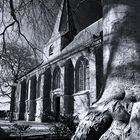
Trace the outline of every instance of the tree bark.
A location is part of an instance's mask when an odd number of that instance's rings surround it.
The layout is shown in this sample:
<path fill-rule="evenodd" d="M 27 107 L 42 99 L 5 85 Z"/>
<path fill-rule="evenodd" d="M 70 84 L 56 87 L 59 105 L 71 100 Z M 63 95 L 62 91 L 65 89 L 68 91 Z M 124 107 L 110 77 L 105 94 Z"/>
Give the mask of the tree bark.
<path fill-rule="evenodd" d="M 12 86 L 11 93 L 11 97 L 10 110 L 10 114 L 9 118 L 10 116 L 9 120 L 11 124 L 13 121 L 13 116 L 14 118 L 13 114 L 14 116 L 15 104 L 15 97 L 16 87 L 14 86 Z"/>
<path fill-rule="evenodd" d="M 106 110 L 110 115 L 108 115 L 109 121 L 111 124 L 110 128 L 104 126 L 103 130 L 100 134 L 100 140 L 130 139 L 139 139 L 140 131 L 139 123 L 140 115 L 140 107 L 139 103 L 140 97 L 140 27 L 139 29 L 140 21 L 140 0 L 102 0 L 103 10 L 103 48 L 104 70 L 104 82 L 102 86 L 102 96 L 97 103 L 93 104 L 93 109 L 87 115 L 84 120 L 81 121 L 73 138 L 74 140 L 81 139 L 92 139 L 88 138 L 88 134 L 89 135 L 96 140 L 96 135 L 100 130 L 98 126 L 103 122 L 107 122 L 102 116 Z M 101 112 L 98 116 L 102 121 L 95 122 L 96 116 L 96 112 Z M 91 133 L 95 131 L 95 126 L 97 126 L 96 133 Z M 111 115 L 112 117 L 113 121 L 111 121 Z M 84 129 L 85 124 L 86 128 Z"/>

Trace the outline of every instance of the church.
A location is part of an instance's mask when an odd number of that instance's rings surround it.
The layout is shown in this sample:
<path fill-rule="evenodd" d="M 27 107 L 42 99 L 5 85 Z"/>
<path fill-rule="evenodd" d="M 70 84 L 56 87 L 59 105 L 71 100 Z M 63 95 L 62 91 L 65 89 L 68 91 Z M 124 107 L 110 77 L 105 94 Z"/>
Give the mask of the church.
<path fill-rule="evenodd" d="M 45 46 L 43 52 L 43 62 L 37 67 L 19 79 L 16 89 L 14 105 L 14 120 L 20 120 L 42 122 L 47 121 L 47 116 L 49 113 L 53 113 L 57 119 L 60 115 L 64 116 L 71 116 L 75 117 L 79 120 L 83 119 L 84 116 L 91 107 L 93 103 L 97 101 L 100 96 L 101 92 L 101 87 L 103 80 L 103 42 L 102 19 L 102 8 L 98 1 L 91 5 L 89 0 L 83 4 L 81 9 L 79 7 L 79 13 L 76 15 L 75 12 L 76 9 L 72 8 L 70 1 L 66 0 L 62 0 L 62 1 L 56 20 L 53 30 L 52 34 L 48 42 Z M 88 15 L 83 11 L 84 15 L 80 11 L 85 7 L 88 11 Z M 81 18 L 77 19 L 77 15 L 81 16 Z"/>

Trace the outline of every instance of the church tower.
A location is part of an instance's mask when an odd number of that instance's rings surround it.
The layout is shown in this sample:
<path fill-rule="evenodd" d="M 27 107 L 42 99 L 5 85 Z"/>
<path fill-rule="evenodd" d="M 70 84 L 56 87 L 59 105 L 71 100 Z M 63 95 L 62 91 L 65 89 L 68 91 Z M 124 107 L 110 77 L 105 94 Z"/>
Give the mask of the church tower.
<path fill-rule="evenodd" d="M 71 10 L 70 5 L 68 0 L 62 0 L 61 6 L 56 19 L 55 25 L 53 30 L 52 35 L 49 41 L 45 47 L 44 50 L 44 55 L 43 59 L 44 59 L 46 63 L 47 61 L 52 59 L 56 57 L 61 54 L 62 49 L 63 49 L 72 41 L 74 37 L 77 33 L 74 22 Z"/>

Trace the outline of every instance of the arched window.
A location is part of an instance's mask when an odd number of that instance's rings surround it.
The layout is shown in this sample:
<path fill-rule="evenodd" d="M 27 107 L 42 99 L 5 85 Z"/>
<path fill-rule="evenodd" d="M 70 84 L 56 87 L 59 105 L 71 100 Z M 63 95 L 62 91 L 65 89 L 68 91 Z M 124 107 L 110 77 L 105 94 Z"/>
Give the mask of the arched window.
<path fill-rule="evenodd" d="M 76 74 L 75 72 L 76 76 L 75 74 L 76 84 L 76 92 L 89 89 L 89 65 L 88 60 L 84 58 L 80 58 L 77 62 L 76 67 Z"/>
<path fill-rule="evenodd" d="M 54 71 L 53 76 L 53 89 L 61 88 L 60 87 L 60 68 L 57 67 Z"/>

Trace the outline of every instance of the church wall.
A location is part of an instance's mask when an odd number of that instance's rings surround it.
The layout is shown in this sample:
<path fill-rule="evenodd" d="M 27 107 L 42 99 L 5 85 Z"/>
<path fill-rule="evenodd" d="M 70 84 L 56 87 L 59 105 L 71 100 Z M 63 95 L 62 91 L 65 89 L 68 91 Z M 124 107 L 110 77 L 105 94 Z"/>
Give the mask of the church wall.
<path fill-rule="evenodd" d="M 95 61 L 95 57 L 93 53 L 94 52 L 89 52 L 89 50 L 87 49 L 84 50 L 79 52 L 72 56 L 72 60 L 75 62 L 79 61 L 78 60 L 81 56 L 86 58 L 89 62 L 89 76 L 88 89 L 81 91 L 77 92 L 75 91 L 73 96 L 74 100 L 74 116 L 78 116 L 79 119 L 82 119 L 89 109 L 92 105 L 92 103 L 96 101 L 96 76 Z"/>
<path fill-rule="evenodd" d="M 75 116 L 79 120 L 83 118 L 85 113 L 88 111 L 97 98 L 97 75 L 96 70 L 97 66 L 96 57 L 96 53 L 95 48 L 102 45 L 100 44 L 102 43 L 96 44 L 92 35 L 95 34 L 96 38 L 99 34 L 100 36 L 102 21 L 100 20 L 89 27 L 84 31 L 79 33 L 74 39 L 66 48 L 61 51 L 60 50 L 61 41 L 58 33 L 58 38 L 50 40 L 45 50 L 46 58 L 44 64 L 28 74 L 24 76 L 19 80 L 19 85 L 25 79 L 27 84 L 24 94 L 28 97 L 25 100 L 25 108 L 24 119 L 28 121 L 39 121 L 37 122 L 47 121 L 47 116 L 52 112 L 57 119 L 60 115 L 64 115 L 68 116 L 71 115 Z M 86 84 L 85 84 L 83 89 L 78 91 L 76 89 L 76 83 L 77 75 L 76 77 L 77 65 L 80 58 L 84 64 L 86 59 L 88 63 L 88 71 L 86 71 L 87 76 L 88 75 Z M 56 68 L 59 68 L 60 72 L 60 81 L 57 81 L 60 85 L 56 88 L 53 87 L 54 81 L 54 73 Z M 49 46 L 54 45 L 53 54 L 49 55 Z M 66 74 L 66 63 L 71 61 L 69 66 L 74 68 L 67 68 L 67 75 Z M 70 76 L 66 77 L 66 76 L 70 74 L 68 71 L 70 70 L 74 73 Z M 73 83 L 68 81 L 72 80 L 72 79 L 72 75 L 73 77 Z M 70 88 L 66 89 L 66 85 L 70 86 Z M 19 110 L 15 113 L 15 114 L 19 114 Z M 20 119 L 17 116 L 16 119 Z M 90 33 L 87 31 L 91 31 Z M 73 88 L 73 90 L 69 89 Z M 20 90 L 19 94 L 20 96 Z"/>
<path fill-rule="evenodd" d="M 60 49 L 61 41 L 60 34 L 57 34 L 56 38 L 58 39 L 51 40 L 46 46 L 48 47 L 45 47 L 44 51 L 45 55 L 43 55 L 43 59 L 46 63 L 47 62 L 51 60 L 60 55 Z M 53 54 L 49 55 L 49 50 L 51 46 L 53 50 Z"/>
<path fill-rule="evenodd" d="M 52 85 L 51 86 L 50 98 L 51 102 L 51 111 L 54 112 L 54 101 L 55 97 L 60 97 L 60 114 L 63 115 L 70 115 L 65 113 L 64 100 L 68 100 L 71 98 L 73 98 L 73 104 L 74 108 L 73 113 L 74 116 L 85 113 L 91 106 L 92 104 L 96 99 L 96 77 L 95 62 L 95 58 L 93 52 L 89 53 L 86 48 L 85 50 L 78 52 L 73 55 L 72 55 L 53 64 L 51 64 L 51 69 L 52 67 L 51 74 L 51 80 L 52 78 L 52 74 L 55 68 L 55 67 L 59 66 L 61 71 L 60 84 L 60 88 L 55 90 L 52 89 Z M 71 59 L 72 62 L 74 67 L 74 74 L 75 72 L 75 68 L 77 60 L 81 57 L 81 56 L 86 57 L 89 62 L 89 89 L 78 93 L 76 93 L 74 84 L 74 94 L 68 97 L 65 97 L 64 93 L 64 89 L 65 65 L 64 65 L 67 60 Z M 43 88 L 44 84 L 43 73 L 45 70 L 42 70 L 42 73 L 39 74 L 40 76 L 41 74 L 41 79 L 39 89 L 37 89 L 35 85 L 35 87 L 32 86 L 34 85 L 30 83 L 34 80 L 32 80 L 32 75 L 28 83 L 28 99 L 26 104 L 26 108 L 25 119 L 28 120 L 33 120 L 41 122 L 42 121 L 43 109 Z M 40 95 L 39 97 L 33 100 L 34 99 L 30 99 L 33 98 L 37 95 L 35 95 L 31 97 L 31 94 L 36 94 L 35 91 L 38 91 Z M 35 119 L 30 116 L 35 115 Z M 38 73 L 37 71 L 34 75 L 38 75 Z M 81 115 L 79 119 L 83 119 Z M 38 82 L 38 78 L 37 77 L 36 82 Z M 33 88 L 36 88 L 36 90 L 31 89 Z M 34 114 L 29 114 L 32 112 Z M 74 78 L 74 82 L 75 84 L 75 80 Z M 51 83 L 52 84 L 52 80 Z"/>

